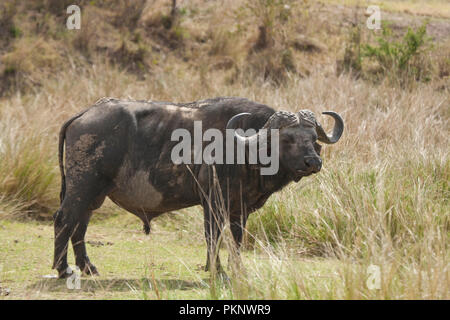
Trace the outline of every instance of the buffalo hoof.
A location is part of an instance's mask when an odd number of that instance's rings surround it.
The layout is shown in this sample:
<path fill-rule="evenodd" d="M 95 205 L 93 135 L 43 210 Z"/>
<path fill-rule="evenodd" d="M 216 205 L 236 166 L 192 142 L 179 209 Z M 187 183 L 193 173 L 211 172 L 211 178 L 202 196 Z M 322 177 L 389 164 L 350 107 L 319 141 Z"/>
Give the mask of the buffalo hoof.
<path fill-rule="evenodd" d="M 212 271 L 212 269 L 209 261 L 208 259 L 205 265 L 204 270 L 205 271 Z M 224 272 L 224 271 L 220 263 L 216 263 L 216 266 L 215 266 L 218 273 L 223 272 Z"/>
<path fill-rule="evenodd" d="M 224 270 L 220 264 L 217 268 L 215 275 L 216 279 L 223 282 L 229 282 L 230 280 L 230 279 L 227 274 Z M 211 270 L 210 265 L 211 264 L 207 263 L 204 270 L 213 272 L 213 270 Z"/>
<path fill-rule="evenodd" d="M 217 278 L 219 280 L 222 282 L 231 282 L 231 280 L 228 275 L 227 275 L 225 271 L 222 271 L 218 273 Z"/>
<path fill-rule="evenodd" d="M 224 269 L 220 267 L 215 273 L 214 275 L 212 271 L 211 272 L 211 276 L 217 280 L 218 280 L 221 282 L 230 282 L 231 280 L 227 274 L 224 270 Z M 205 271 L 209 271 L 209 266 L 206 266 L 205 269 Z"/>
<path fill-rule="evenodd" d="M 63 270 L 58 270 L 58 279 L 64 279 L 68 278 L 73 275 L 73 270 L 69 267 L 68 267 Z"/>
<path fill-rule="evenodd" d="M 87 275 L 95 276 L 99 276 L 99 273 L 97 269 L 93 264 L 89 263 L 88 265 L 87 263 L 83 269 L 83 273 Z"/>

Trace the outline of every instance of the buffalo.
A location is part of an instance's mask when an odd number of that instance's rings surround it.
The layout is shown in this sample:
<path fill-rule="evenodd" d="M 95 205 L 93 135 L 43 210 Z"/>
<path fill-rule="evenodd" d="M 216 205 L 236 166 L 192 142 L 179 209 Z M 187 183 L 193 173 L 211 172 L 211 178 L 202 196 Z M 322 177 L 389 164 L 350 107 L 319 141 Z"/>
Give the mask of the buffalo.
<path fill-rule="evenodd" d="M 59 134 L 59 165 L 62 179 L 59 208 L 53 216 L 55 237 L 54 258 L 53 267 L 61 278 L 70 276 L 71 272 L 66 260 L 69 238 L 72 243 L 77 266 L 86 274 L 98 274 L 96 267 L 89 261 L 84 239 L 92 211 L 98 209 L 107 196 L 117 205 L 134 214 L 142 220 L 145 233 L 150 233 L 150 221 L 163 213 L 201 204 L 204 212 L 204 227 L 207 246 L 206 270 L 223 271 L 216 250 L 224 223 L 229 222 L 235 245 L 238 253 L 248 215 L 263 206 L 272 193 L 280 190 L 289 183 L 320 171 L 322 164 L 320 156 L 321 146 L 317 141 L 329 144 L 337 143 L 343 132 L 344 122 L 336 112 L 323 112 L 334 119 L 334 130 L 328 135 L 309 109 L 296 112 L 276 111 L 267 105 L 236 97 L 221 97 L 187 103 L 123 100 L 104 98 L 64 123 Z M 225 134 L 227 128 L 233 130 L 233 140 L 247 147 L 263 135 L 270 136 L 270 132 L 276 129 L 278 134 L 278 150 L 276 154 L 279 167 L 275 174 L 265 175 L 260 173 L 264 166 L 257 163 L 200 162 L 188 163 L 174 163 L 171 152 L 178 142 L 172 139 L 173 131 L 180 128 L 194 135 L 196 121 L 201 123 L 204 130 L 215 129 Z M 253 135 L 244 135 L 234 129 L 252 129 L 256 130 Z M 231 151 L 223 147 L 223 157 Z M 271 143 L 265 143 L 272 154 L 276 151 L 270 149 Z M 202 149 L 207 144 L 202 140 Z"/>

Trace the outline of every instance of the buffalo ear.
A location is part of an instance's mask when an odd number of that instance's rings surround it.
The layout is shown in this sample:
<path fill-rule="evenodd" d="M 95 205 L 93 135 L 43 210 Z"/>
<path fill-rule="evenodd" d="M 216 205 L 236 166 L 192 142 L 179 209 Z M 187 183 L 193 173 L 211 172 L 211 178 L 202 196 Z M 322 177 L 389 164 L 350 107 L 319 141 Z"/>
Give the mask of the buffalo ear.
<path fill-rule="evenodd" d="M 314 148 L 317 154 L 320 156 L 321 151 L 322 147 L 321 145 L 316 142 L 314 142 Z"/>

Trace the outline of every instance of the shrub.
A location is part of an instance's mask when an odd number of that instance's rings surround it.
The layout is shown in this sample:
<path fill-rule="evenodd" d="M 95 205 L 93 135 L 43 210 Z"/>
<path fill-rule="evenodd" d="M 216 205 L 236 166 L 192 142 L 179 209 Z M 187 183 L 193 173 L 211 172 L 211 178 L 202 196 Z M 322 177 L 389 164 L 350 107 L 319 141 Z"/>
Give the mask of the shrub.
<path fill-rule="evenodd" d="M 136 0 L 132 1 L 120 0 L 117 6 L 118 7 L 115 11 L 117 12 L 114 21 L 114 25 L 121 27 L 126 27 L 130 30 L 134 30 L 136 27 L 138 22 L 141 17 L 143 11 L 147 1 L 145 0 Z"/>
<path fill-rule="evenodd" d="M 3 93 L 11 89 L 25 90 L 33 86 L 41 84 L 41 79 L 45 78 L 55 67 L 59 66 L 61 62 L 61 58 L 55 47 L 53 42 L 44 40 L 43 38 L 21 38 L 15 42 L 12 50 L 0 57 L 0 62 L 4 65 L 0 70 L 0 80 L 3 84 Z"/>
<path fill-rule="evenodd" d="M 242 73 L 247 76 L 247 80 L 254 81 L 254 79 L 260 77 L 265 81 L 269 81 L 276 85 L 284 83 L 287 78 L 289 73 L 297 73 L 297 70 L 294 57 L 291 48 L 292 44 L 286 35 L 290 33 L 287 27 L 291 13 L 291 6 L 292 2 L 284 0 L 259 0 L 252 2 L 248 2 L 247 7 L 251 15 L 256 16 L 258 23 L 258 33 L 255 42 L 251 47 Z"/>
<path fill-rule="evenodd" d="M 58 16 L 64 17 L 66 15 L 66 11 L 67 7 L 73 4 L 78 5 L 80 5 L 79 6 L 84 4 L 84 0 L 34 0 L 32 5 L 31 6 L 36 9 L 41 9 L 45 11 L 46 12 L 50 12 L 55 15 Z"/>
<path fill-rule="evenodd" d="M 415 30 L 409 28 L 403 37 L 399 39 L 393 33 L 386 22 L 383 25 L 381 35 L 377 37 L 374 45 L 363 40 L 364 36 L 361 27 L 357 24 L 350 29 L 349 35 L 345 47 L 343 59 L 337 61 L 337 73 L 347 72 L 377 82 L 387 79 L 390 83 L 404 87 L 409 85 L 416 81 L 429 81 L 433 70 L 430 60 L 427 55 L 431 48 L 430 40 L 426 35 L 426 29 L 427 23 L 425 23 Z"/>
<path fill-rule="evenodd" d="M 6 40 L 10 37 L 18 37 L 20 34 L 20 30 L 14 23 L 14 17 L 17 11 L 17 5 L 15 0 L 7 0 L 7 1 L 0 3 L 0 39 L 5 39 Z"/>
<path fill-rule="evenodd" d="M 337 61 L 337 71 L 338 75 L 344 72 L 353 74 L 358 77 L 360 75 L 362 67 L 361 54 L 361 29 L 358 24 L 350 29 L 347 42 L 345 46 L 343 59 Z"/>
<path fill-rule="evenodd" d="M 381 36 L 377 38 L 377 45 L 363 44 L 361 53 L 362 57 L 374 61 L 378 64 L 381 76 L 388 76 L 390 80 L 396 81 L 401 84 L 405 84 L 411 80 L 426 81 L 430 79 L 430 65 L 425 56 L 426 51 L 430 48 L 429 44 L 429 40 L 426 35 L 426 29 L 427 23 L 425 23 L 416 30 L 409 29 L 400 41 L 395 40 L 392 34 L 392 30 L 385 24 L 383 27 Z"/>
<path fill-rule="evenodd" d="M 112 54 L 112 60 L 119 64 L 127 70 L 132 71 L 137 73 L 141 73 L 146 70 L 148 66 L 145 60 L 147 54 L 147 50 L 145 46 L 140 42 L 136 43 L 132 41 L 128 41 L 124 39 L 118 49 L 115 50 Z"/>

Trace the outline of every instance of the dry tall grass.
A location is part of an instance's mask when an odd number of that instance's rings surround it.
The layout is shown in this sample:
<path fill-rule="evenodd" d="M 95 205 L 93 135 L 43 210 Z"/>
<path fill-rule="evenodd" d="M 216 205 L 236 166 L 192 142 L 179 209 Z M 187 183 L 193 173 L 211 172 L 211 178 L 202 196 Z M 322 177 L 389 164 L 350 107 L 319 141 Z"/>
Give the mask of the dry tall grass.
<path fill-rule="evenodd" d="M 207 80 L 213 85 L 200 90 L 202 81 L 200 74 L 187 74 L 179 78 L 162 71 L 151 81 L 141 81 L 106 64 L 98 63 L 99 67 L 83 72 L 71 67 L 58 81 L 50 81 L 35 95 L 15 95 L 1 104 L 1 193 L 8 197 L 1 199 L 2 209 L 13 203 L 21 208 L 36 209 L 36 204 L 53 208 L 57 202 L 57 130 L 63 120 L 102 96 L 131 97 L 138 99 L 153 99 L 187 101 L 220 95 L 244 96 L 281 109 L 294 110 L 308 107 L 317 113 L 326 109 L 332 109 L 342 114 L 346 122 L 346 132 L 339 145 L 324 147 L 324 168 L 320 174 L 306 179 L 273 196 L 265 207 L 251 217 L 246 247 L 267 247 L 266 241 L 279 249 L 269 249 L 272 264 L 282 264 L 289 271 L 289 278 L 280 280 L 283 288 L 275 297 L 295 297 L 304 298 L 383 298 L 448 298 L 448 275 L 449 189 L 450 161 L 448 153 L 449 137 L 449 102 L 447 94 L 435 92 L 431 85 L 422 85 L 415 91 L 409 92 L 387 87 L 375 87 L 347 76 L 323 78 L 322 71 L 313 74 L 307 79 L 295 77 L 285 86 L 276 88 L 268 86 L 214 85 L 215 74 L 209 74 Z M 337 277 L 332 293 L 323 288 L 315 293 L 302 292 L 309 287 L 294 266 L 295 261 L 282 259 L 277 255 L 286 253 L 286 248 L 294 248 L 303 255 L 317 255 L 339 259 L 346 283 L 341 283 L 343 277 Z M 364 290 L 365 269 L 368 264 L 381 265 L 383 272 L 383 289 L 376 291 Z M 246 291 L 257 290 L 248 297 L 257 297 L 259 291 L 267 293 L 260 285 L 266 274 L 251 273 Z M 177 73 L 187 72 L 180 69 Z"/>

